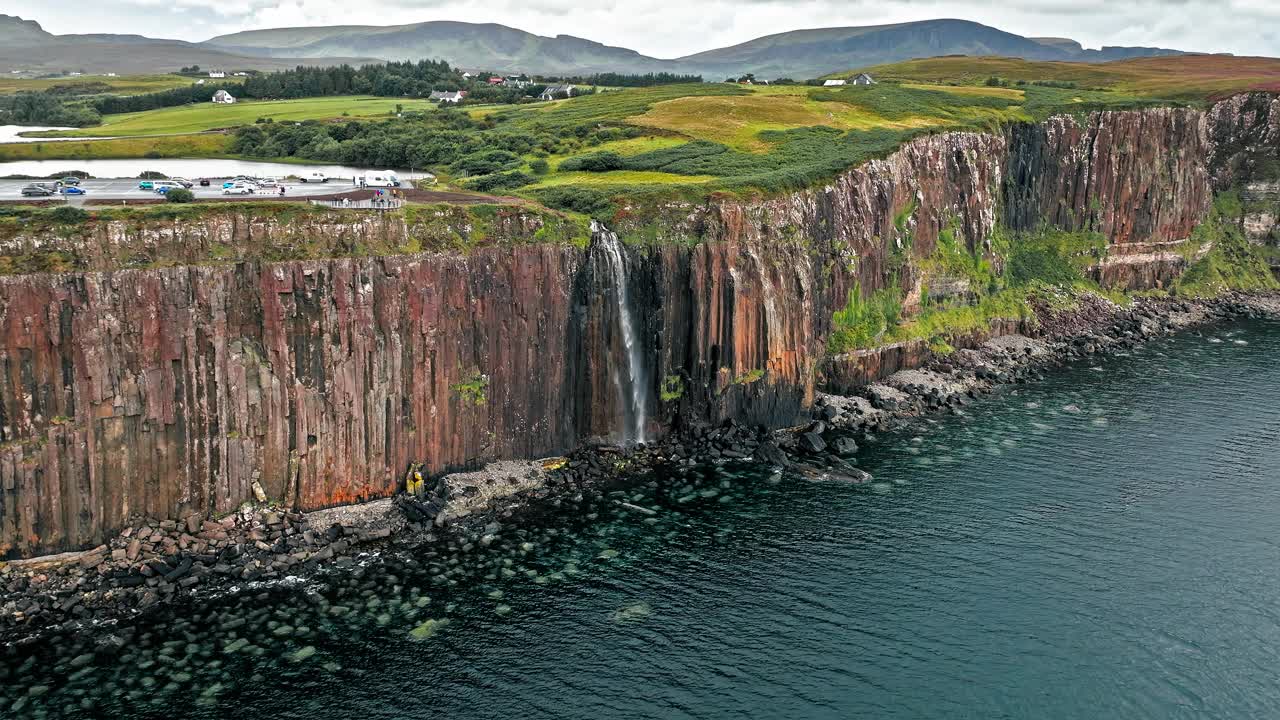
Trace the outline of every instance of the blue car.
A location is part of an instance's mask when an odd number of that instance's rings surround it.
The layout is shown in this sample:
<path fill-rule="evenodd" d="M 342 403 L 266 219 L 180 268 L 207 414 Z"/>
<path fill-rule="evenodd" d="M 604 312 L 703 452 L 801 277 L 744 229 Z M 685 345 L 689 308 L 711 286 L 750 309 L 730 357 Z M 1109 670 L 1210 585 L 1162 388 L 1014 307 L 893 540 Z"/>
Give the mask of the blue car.
<path fill-rule="evenodd" d="M 61 193 L 65 195 L 85 195 L 86 191 L 79 187 L 71 186 L 61 188 Z"/>

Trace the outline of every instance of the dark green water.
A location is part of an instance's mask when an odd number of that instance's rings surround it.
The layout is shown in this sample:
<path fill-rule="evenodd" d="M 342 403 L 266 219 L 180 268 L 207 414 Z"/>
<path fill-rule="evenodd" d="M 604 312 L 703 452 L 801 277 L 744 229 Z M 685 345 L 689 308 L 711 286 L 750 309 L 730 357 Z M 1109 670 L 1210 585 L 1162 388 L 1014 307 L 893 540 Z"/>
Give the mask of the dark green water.
<path fill-rule="evenodd" d="M 465 551 L 458 566 L 442 555 L 372 566 L 359 576 L 209 604 L 132 640 L 118 657 L 99 656 L 79 670 L 43 651 L 24 666 L 11 665 L 0 696 L 13 717 L 458 718 L 1260 718 L 1280 716 L 1280 327 L 1254 325 L 1162 341 L 1135 354 L 1054 374 L 1043 384 L 1003 392 L 953 416 L 878 438 L 860 460 L 879 482 L 871 486 L 818 484 L 748 468 L 706 470 L 696 483 L 674 478 L 629 494 L 630 501 L 659 510 L 655 517 L 604 508 L 596 519 L 553 517 L 522 536 L 507 528 Z M 410 632 L 430 618 L 449 622 L 417 640 Z M 13 705 L 35 683 L 46 693 Z"/>

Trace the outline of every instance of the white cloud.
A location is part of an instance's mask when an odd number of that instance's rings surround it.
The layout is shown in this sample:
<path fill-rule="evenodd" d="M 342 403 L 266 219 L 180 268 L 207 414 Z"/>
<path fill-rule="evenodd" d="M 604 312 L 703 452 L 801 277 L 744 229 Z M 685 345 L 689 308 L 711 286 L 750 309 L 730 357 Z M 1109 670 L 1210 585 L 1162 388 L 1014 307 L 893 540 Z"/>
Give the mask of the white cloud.
<path fill-rule="evenodd" d="M 673 57 L 741 42 L 764 35 L 800 28 L 879 24 L 944 17 L 970 19 L 1023 35 L 1072 37 L 1090 48 L 1105 45 L 1149 45 L 1238 54 L 1275 54 L 1280 5 L 1272 0 L 1137 0 L 1123 4 L 1107 0 L 1029 0 L 1016 4 L 992 4 L 978 0 L 887 0 L 883 2 L 826 0 L 712 0 L 698 3 L 676 0 L 638 0 L 583 3 L 579 0 L 493 0 L 483 3 L 443 0 L 208 0 L 46 0 L 37 9 L 6 10 L 39 21 L 51 32 L 118 32 L 196 40 L 243 29 L 344 24 L 384 25 L 439 20 L 499 23 L 544 35 L 570 34 L 660 57 Z"/>

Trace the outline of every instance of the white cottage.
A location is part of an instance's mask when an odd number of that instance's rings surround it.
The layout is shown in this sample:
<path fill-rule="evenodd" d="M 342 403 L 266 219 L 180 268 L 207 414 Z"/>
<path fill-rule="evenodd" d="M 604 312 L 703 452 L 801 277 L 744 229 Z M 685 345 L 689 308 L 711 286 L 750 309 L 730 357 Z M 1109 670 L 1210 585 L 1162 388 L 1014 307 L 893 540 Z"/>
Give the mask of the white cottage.
<path fill-rule="evenodd" d="M 225 90 L 219 90 L 213 95 L 212 102 L 216 104 L 233 104 L 237 101 L 232 95 Z"/>

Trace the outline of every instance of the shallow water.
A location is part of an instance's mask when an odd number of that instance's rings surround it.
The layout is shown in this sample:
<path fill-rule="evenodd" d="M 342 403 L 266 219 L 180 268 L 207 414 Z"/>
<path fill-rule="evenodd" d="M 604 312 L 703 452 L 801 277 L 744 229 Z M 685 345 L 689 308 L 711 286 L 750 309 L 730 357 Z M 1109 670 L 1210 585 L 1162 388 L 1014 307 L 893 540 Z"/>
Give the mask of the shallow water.
<path fill-rule="evenodd" d="M 42 138 L 25 136 L 31 133 L 58 130 L 73 130 L 77 128 L 49 126 L 34 126 L 0 125 L 0 143 L 12 143 L 45 142 L 63 140 L 86 139 L 84 138 Z"/>
<path fill-rule="evenodd" d="M 1085 363 L 1034 386 L 1010 389 L 965 409 L 965 415 L 927 421 L 869 442 L 859 461 L 877 480 L 866 487 L 771 477 L 762 467 L 704 468 L 696 478 L 670 478 L 615 498 L 658 511 L 654 516 L 610 504 L 546 518 L 522 533 L 503 528 L 455 553 L 393 561 L 317 583 L 207 604 L 130 641 L 119 657 L 90 656 L 78 670 L 65 654 L 10 662 L 1 695 L 15 717 L 708 718 L 1099 718 L 1253 718 L 1274 716 L 1280 704 L 1280 574 L 1280 328 L 1253 324 L 1162 341 L 1126 357 Z"/>

